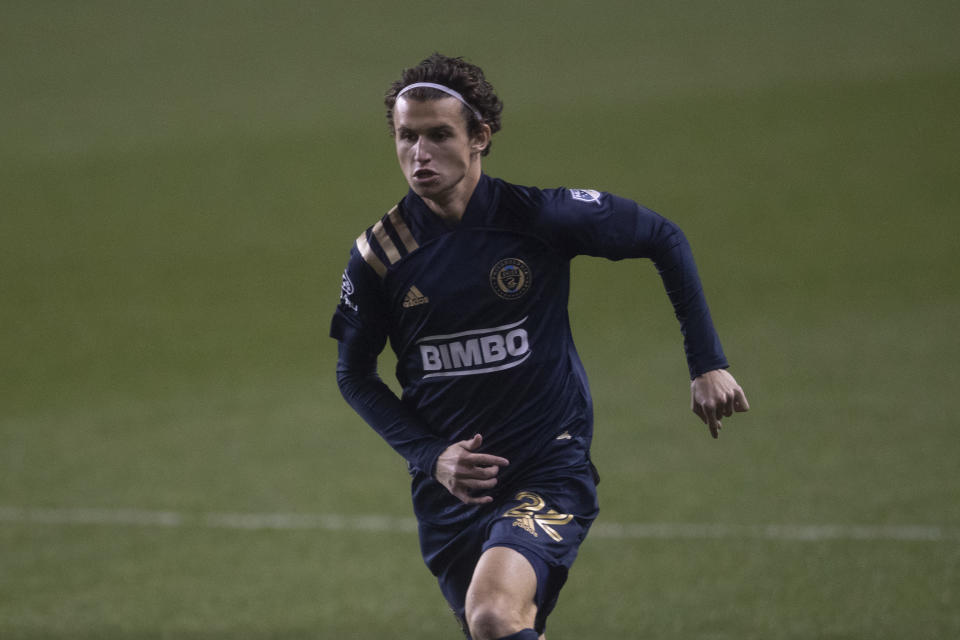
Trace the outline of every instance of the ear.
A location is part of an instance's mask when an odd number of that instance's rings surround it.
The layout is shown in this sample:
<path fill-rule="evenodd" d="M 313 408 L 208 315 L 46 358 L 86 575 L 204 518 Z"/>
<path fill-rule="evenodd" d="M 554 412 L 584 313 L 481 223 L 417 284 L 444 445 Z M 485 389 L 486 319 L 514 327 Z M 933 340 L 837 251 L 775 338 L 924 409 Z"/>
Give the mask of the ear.
<path fill-rule="evenodd" d="M 492 133 L 490 126 L 484 122 L 481 129 L 471 140 L 471 148 L 474 153 L 481 153 L 489 144 L 491 139 Z"/>

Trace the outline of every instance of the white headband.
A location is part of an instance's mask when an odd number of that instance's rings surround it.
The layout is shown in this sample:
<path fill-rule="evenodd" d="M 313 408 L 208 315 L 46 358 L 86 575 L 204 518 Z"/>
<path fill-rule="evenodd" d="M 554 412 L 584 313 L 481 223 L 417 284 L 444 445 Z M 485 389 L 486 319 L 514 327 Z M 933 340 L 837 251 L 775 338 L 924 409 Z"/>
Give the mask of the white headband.
<path fill-rule="evenodd" d="M 398 92 L 397 98 L 401 97 L 410 90 L 418 88 L 430 88 L 438 90 L 450 96 L 455 98 L 471 110 L 478 120 L 484 121 L 479 111 L 466 101 L 464 97 L 456 91 L 443 85 L 429 82 L 418 82 L 408 85 Z"/>

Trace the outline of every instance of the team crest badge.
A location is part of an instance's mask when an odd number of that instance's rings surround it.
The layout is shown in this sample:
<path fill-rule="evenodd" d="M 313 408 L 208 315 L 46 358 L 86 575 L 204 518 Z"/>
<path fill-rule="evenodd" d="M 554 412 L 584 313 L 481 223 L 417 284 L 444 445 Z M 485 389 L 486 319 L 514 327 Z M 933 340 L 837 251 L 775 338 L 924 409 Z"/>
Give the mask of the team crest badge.
<path fill-rule="evenodd" d="M 522 297 L 529 289 L 532 283 L 532 275 L 530 269 L 522 260 L 514 258 L 506 258 L 496 263 L 490 271 L 490 283 L 495 294 L 504 299 L 513 300 Z"/>

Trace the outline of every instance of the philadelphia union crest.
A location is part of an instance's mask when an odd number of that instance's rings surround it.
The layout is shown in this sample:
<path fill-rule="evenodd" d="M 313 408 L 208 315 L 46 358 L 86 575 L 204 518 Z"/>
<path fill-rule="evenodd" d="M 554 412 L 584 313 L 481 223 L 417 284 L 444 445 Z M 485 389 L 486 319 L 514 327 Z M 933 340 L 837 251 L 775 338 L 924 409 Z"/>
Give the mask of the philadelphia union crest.
<path fill-rule="evenodd" d="M 506 258 L 496 263 L 490 271 L 490 283 L 494 292 L 503 299 L 512 300 L 522 297 L 528 290 L 532 283 L 532 275 L 530 269 L 522 260 L 514 258 Z"/>

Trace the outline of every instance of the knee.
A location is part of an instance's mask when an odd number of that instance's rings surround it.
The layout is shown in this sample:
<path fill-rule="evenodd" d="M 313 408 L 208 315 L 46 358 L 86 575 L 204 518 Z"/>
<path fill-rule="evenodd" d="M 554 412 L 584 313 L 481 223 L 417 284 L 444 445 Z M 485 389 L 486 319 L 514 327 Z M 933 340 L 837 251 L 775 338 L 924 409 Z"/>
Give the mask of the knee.
<path fill-rule="evenodd" d="M 504 602 L 498 603 L 494 601 L 481 601 L 473 604 L 466 612 L 467 623 L 473 640 L 495 640 L 515 633 L 529 626 L 519 611 Z"/>

